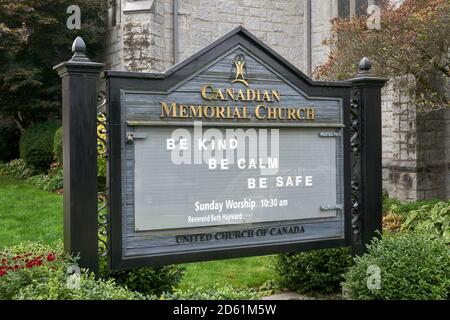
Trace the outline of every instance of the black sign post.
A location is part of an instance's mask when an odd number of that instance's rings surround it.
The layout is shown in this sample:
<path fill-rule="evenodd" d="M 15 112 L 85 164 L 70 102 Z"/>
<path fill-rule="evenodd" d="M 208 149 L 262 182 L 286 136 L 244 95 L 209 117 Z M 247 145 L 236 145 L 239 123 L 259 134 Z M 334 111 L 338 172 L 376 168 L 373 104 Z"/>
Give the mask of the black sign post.
<path fill-rule="evenodd" d="M 371 72 L 371 63 L 366 57 L 360 61 L 358 75 L 350 80 L 353 84 L 351 96 L 351 116 L 352 182 L 352 247 L 354 254 L 361 254 L 373 237 L 379 235 L 382 229 L 382 177 L 381 148 L 382 144 L 381 121 L 381 89 L 387 80 L 374 76 Z"/>
<path fill-rule="evenodd" d="M 331 82 L 313 81 L 243 28 L 239 27 L 162 74 L 107 71 L 105 75 L 107 92 L 108 156 L 108 223 L 107 227 L 109 264 L 112 271 L 152 265 L 228 258 L 353 245 L 354 253 L 359 254 L 381 228 L 381 90 L 386 80 L 372 76 L 370 62 L 365 58 L 361 61 L 358 75 L 349 81 Z M 159 188 L 177 187 L 176 182 L 161 184 L 162 179 L 171 177 L 171 170 L 180 170 L 169 160 L 167 150 L 160 147 L 170 135 L 166 128 L 187 128 L 194 125 L 201 110 L 206 114 L 219 110 L 213 120 L 202 118 L 206 126 L 222 128 L 279 128 L 298 135 L 295 140 L 289 140 L 289 146 L 302 145 L 314 153 L 325 140 L 328 149 L 309 162 L 312 170 L 330 169 L 333 174 L 318 180 L 333 176 L 332 182 L 317 189 L 315 203 L 309 197 L 302 200 L 310 205 L 306 211 L 303 203 L 286 210 L 260 212 L 255 223 L 197 225 L 193 227 L 164 219 L 175 216 L 185 220 L 183 214 L 192 210 L 192 203 L 181 197 L 175 198 L 184 209 L 169 207 L 171 200 L 160 203 Z M 103 64 L 91 62 L 85 55 L 86 48 L 82 38 L 76 38 L 73 47 L 74 55 L 71 60 L 55 67 L 62 79 L 63 86 L 64 168 L 64 230 L 65 250 L 80 255 L 80 266 L 98 272 L 97 147 L 97 85 Z M 225 114 L 225 107 L 203 104 L 215 99 L 225 101 L 229 98 L 233 104 L 246 103 L 233 119 Z M 289 117 L 269 118 L 269 109 L 281 112 L 284 107 Z M 290 149 L 284 148 L 285 159 L 297 159 L 303 151 L 289 155 Z M 238 187 L 245 191 L 240 180 L 228 190 L 228 197 Z M 294 202 L 305 195 L 299 192 L 290 197 L 289 203 Z M 195 183 L 204 172 L 198 171 L 191 189 L 196 196 Z M 248 189 L 248 196 L 260 200 L 258 192 Z M 251 100 L 261 93 L 262 105 Z M 221 191 L 208 200 L 220 201 Z M 186 117 L 186 111 L 191 105 L 193 114 Z M 303 170 L 303 164 L 287 171 Z M 325 159 L 334 165 L 317 164 Z M 160 175 L 146 176 L 152 169 Z M 158 215 L 163 209 L 167 211 L 165 215 Z M 209 179 L 212 187 L 217 180 Z M 198 170 L 199 166 L 185 169 Z M 291 213 L 289 220 L 282 218 Z"/>
<path fill-rule="evenodd" d="M 75 255 L 80 255 L 79 263 L 81 267 L 86 268 L 93 272 L 98 272 L 98 235 L 97 196 L 97 86 L 99 79 L 99 75 L 104 66 L 103 64 L 91 62 L 85 55 L 86 47 L 82 38 L 78 37 L 74 42 L 72 48 L 74 55 L 70 60 L 54 67 L 62 78 L 63 144 L 64 198 L 64 242 L 65 250 Z"/>

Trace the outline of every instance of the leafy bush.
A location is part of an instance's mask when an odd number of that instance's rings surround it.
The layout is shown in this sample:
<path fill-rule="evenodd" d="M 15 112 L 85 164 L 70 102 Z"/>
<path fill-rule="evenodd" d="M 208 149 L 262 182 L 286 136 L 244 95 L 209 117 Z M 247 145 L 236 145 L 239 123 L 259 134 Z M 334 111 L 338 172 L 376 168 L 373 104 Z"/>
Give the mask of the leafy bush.
<path fill-rule="evenodd" d="M 27 182 L 36 187 L 43 190 L 53 192 L 59 190 L 63 188 L 63 173 L 62 169 L 54 169 L 56 170 L 51 170 L 48 175 L 39 175 L 33 176 L 27 179 Z"/>
<path fill-rule="evenodd" d="M 58 163 L 60 167 L 63 163 L 63 129 L 61 126 L 55 133 L 54 137 L 53 148 L 53 154 L 56 161 L 58 162 Z"/>
<path fill-rule="evenodd" d="M 433 205 L 432 204 L 424 205 L 417 209 L 410 212 L 401 230 L 405 230 L 417 232 L 427 235 L 434 239 L 441 239 L 448 244 L 450 244 L 450 202 L 439 202 Z"/>
<path fill-rule="evenodd" d="M 132 299 L 145 299 L 144 295 L 131 291 L 114 283 L 112 279 L 107 280 L 95 279 L 94 275 L 82 272 L 79 279 L 79 286 L 70 286 L 67 270 L 76 263 L 76 259 L 63 253 L 62 244 L 52 246 L 31 242 L 4 249 L 0 254 L 1 261 L 0 268 L 0 300 L 21 299 L 40 300 L 49 299 L 68 300 L 72 299 L 81 300 Z"/>
<path fill-rule="evenodd" d="M 79 281 L 79 287 L 73 288 L 67 285 L 67 275 L 63 272 L 53 272 L 45 282 L 41 282 L 28 286 L 23 289 L 16 295 L 15 299 L 20 300 L 143 300 L 147 298 L 139 293 L 133 292 L 124 287 L 119 286 L 112 280 L 95 279 L 94 274 L 81 274 Z"/>
<path fill-rule="evenodd" d="M 420 208 L 425 205 L 433 205 L 441 201 L 437 199 L 426 200 L 422 200 L 413 202 L 403 203 L 398 200 L 385 197 L 383 200 L 383 214 L 393 213 L 405 217 L 412 211 Z"/>
<path fill-rule="evenodd" d="M 258 288 L 258 292 L 261 292 L 264 296 L 268 296 L 272 295 L 277 294 L 283 291 L 283 288 L 280 287 L 280 283 L 274 279 L 270 279 L 266 281 Z"/>
<path fill-rule="evenodd" d="M 383 230 L 389 231 L 392 232 L 396 232 L 400 231 L 405 220 L 403 216 L 399 214 L 391 212 L 387 213 L 387 214 L 383 215 L 382 222 L 383 227 L 382 225 Z"/>
<path fill-rule="evenodd" d="M 427 238 L 423 236 L 410 234 L 404 234 L 394 237 L 385 237 L 381 240 L 375 238 L 368 247 L 368 252 L 362 256 L 354 258 L 356 263 L 344 276 L 343 288 L 348 294 L 350 298 L 357 299 L 445 299 L 449 296 L 450 284 L 450 248 L 440 241 Z M 368 289 L 368 279 L 373 273 L 369 272 L 373 266 L 378 267 L 380 271 L 381 280 L 379 289 Z"/>
<path fill-rule="evenodd" d="M 66 270 L 67 265 L 74 262 L 64 255 L 61 244 L 53 246 L 50 246 L 39 243 L 32 243 L 30 242 L 7 248 L 0 252 L 0 300 L 4 300 L 13 299 L 20 290 L 34 283 L 39 283 L 47 281 L 51 273 L 58 269 Z"/>
<path fill-rule="evenodd" d="M 0 127 L 0 162 L 8 162 L 19 157 L 19 150 L 20 132 L 18 129 L 9 127 Z"/>
<path fill-rule="evenodd" d="M 0 174 L 4 175 L 8 175 L 16 178 L 17 179 L 24 179 L 28 178 L 32 176 L 36 173 L 34 169 L 28 167 L 24 160 L 20 159 L 16 159 L 6 164 L 0 164 Z"/>
<path fill-rule="evenodd" d="M 334 248 L 330 249 L 315 250 L 306 252 L 284 254 L 276 256 L 275 261 L 275 268 L 278 273 L 279 277 L 278 281 L 282 287 L 303 292 L 309 292 L 314 291 L 322 293 L 330 293 L 337 292 L 340 288 L 340 284 L 343 279 L 342 275 L 350 266 L 352 262 L 351 253 L 348 248 Z"/>
<path fill-rule="evenodd" d="M 163 294 L 161 299 L 174 300 L 256 300 L 261 298 L 263 296 L 257 290 L 249 288 L 235 289 L 230 284 L 224 285 L 215 285 L 211 287 L 198 287 L 191 284 L 187 289 L 175 289 L 173 293 L 169 294 Z"/>
<path fill-rule="evenodd" d="M 175 265 L 148 267 L 122 271 L 109 274 L 106 269 L 106 261 L 100 261 L 100 272 L 103 278 L 108 279 L 106 278 L 114 279 L 115 282 L 120 285 L 125 286 L 131 290 L 136 291 L 149 296 L 172 292 L 175 287 L 179 284 L 183 276 L 184 268 Z"/>
<path fill-rule="evenodd" d="M 59 126 L 56 122 L 46 122 L 34 126 L 27 130 L 22 136 L 20 143 L 20 157 L 30 166 L 41 171 L 47 171 L 49 168 L 53 160 L 53 145 L 55 133 Z"/>
<path fill-rule="evenodd" d="M 383 215 L 391 212 L 391 208 L 401 203 L 400 201 L 396 199 L 390 198 L 386 195 L 383 194 L 382 201 L 382 211 Z"/>

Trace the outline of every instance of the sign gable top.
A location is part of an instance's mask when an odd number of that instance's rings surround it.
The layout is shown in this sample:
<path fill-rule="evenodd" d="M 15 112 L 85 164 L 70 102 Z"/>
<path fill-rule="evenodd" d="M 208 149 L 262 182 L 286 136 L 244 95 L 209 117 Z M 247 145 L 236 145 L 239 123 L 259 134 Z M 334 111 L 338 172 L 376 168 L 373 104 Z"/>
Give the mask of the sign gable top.
<path fill-rule="evenodd" d="M 315 87 L 320 88 L 326 87 L 345 88 L 351 87 L 351 83 L 343 81 L 336 82 L 324 81 L 314 81 L 268 46 L 250 32 L 243 27 L 239 26 L 207 46 L 201 49 L 188 58 L 176 64 L 162 73 L 133 72 L 107 71 L 105 73 L 108 77 L 133 78 L 160 80 L 164 80 L 164 85 L 158 89 L 169 89 L 177 86 L 203 70 L 237 47 L 240 47 L 250 52 L 261 61 L 268 65 L 272 70 L 276 70 L 277 74 L 307 94 L 312 93 L 310 89 Z"/>
<path fill-rule="evenodd" d="M 237 89 L 248 89 L 260 86 L 264 88 L 274 88 L 282 89 L 284 93 L 295 94 L 299 94 L 307 98 L 309 98 L 305 93 L 293 85 L 275 70 L 266 64 L 240 44 L 239 44 L 189 77 L 181 81 L 173 87 L 168 89 L 167 93 L 169 94 L 175 91 L 197 91 L 201 85 L 215 83 L 222 86 L 221 88 L 233 87 Z"/>

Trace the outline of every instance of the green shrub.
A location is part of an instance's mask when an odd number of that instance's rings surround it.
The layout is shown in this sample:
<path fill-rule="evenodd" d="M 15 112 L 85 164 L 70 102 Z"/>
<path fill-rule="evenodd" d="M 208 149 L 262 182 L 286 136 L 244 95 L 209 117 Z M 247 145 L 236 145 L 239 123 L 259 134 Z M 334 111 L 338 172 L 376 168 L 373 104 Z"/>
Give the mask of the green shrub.
<path fill-rule="evenodd" d="M 63 163 L 63 129 L 61 126 L 55 133 L 54 137 L 53 148 L 53 154 L 55 159 L 58 163 L 60 167 Z"/>
<path fill-rule="evenodd" d="M 33 169 L 28 167 L 24 160 L 20 159 L 15 159 L 17 160 L 13 160 L 6 164 L 0 164 L 0 174 L 5 175 L 11 176 L 17 179 L 25 179 L 31 177 L 37 172 Z"/>
<path fill-rule="evenodd" d="M 182 279 L 184 272 L 184 268 L 175 265 L 147 267 L 116 272 L 114 273 L 108 274 L 106 270 L 106 263 L 102 261 L 101 264 L 101 274 L 103 278 L 107 278 L 114 279 L 115 282 L 120 285 L 125 286 L 131 290 L 136 291 L 148 296 L 154 295 L 157 296 L 165 292 L 171 293 Z"/>
<path fill-rule="evenodd" d="M 400 215 L 405 217 L 412 211 L 420 208 L 425 205 L 433 205 L 441 201 L 437 200 L 439 199 L 423 200 L 413 202 L 403 203 L 398 200 L 389 198 L 383 198 L 383 213 L 385 214 L 392 213 Z"/>
<path fill-rule="evenodd" d="M 20 299 L 35 300 L 72 300 L 98 300 L 121 299 L 145 299 L 144 295 L 131 291 L 114 283 L 112 279 L 107 280 L 97 279 L 91 274 L 86 274 L 83 270 L 80 275 L 79 286 L 71 287 L 67 272 L 70 267 L 76 264 L 76 259 L 63 253 L 62 244 L 60 243 L 52 246 L 39 243 L 28 242 L 5 249 L 0 252 L 0 300 Z"/>
<path fill-rule="evenodd" d="M 383 239 L 374 239 L 368 247 L 368 252 L 362 256 L 354 258 L 356 263 L 344 276 L 345 280 L 343 284 L 344 291 L 348 293 L 349 297 L 355 299 L 411 299 L 418 299 L 422 300 L 429 299 L 447 299 L 450 288 L 450 248 L 440 241 L 430 239 L 424 236 L 409 234 L 403 234 L 395 237 L 383 237 Z M 373 279 L 368 279 L 375 274 L 370 270 L 375 267 L 379 268 L 381 280 L 379 289 L 369 289 L 368 284 Z"/>
<path fill-rule="evenodd" d="M 53 192 L 59 190 L 63 188 L 63 173 L 62 169 L 51 170 L 47 175 L 39 175 L 33 176 L 27 179 L 27 182 L 34 186 L 38 188 L 46 191 Z"/>
<path fill-rule="evenodd" d="M 22 136 L 20 143 L 20 157 L 31 167 L 44 172 L 48 170 L 53 160 L 53 146 L 55 133 L 59 126 L 56 122 L 46 122 L 34 126 L 28 129 Z"/>
<path fill-rule="evenodd" d="M 411 211 L 408 215 L 401 229 L 404 230 L 426 234 L 434 239 L 441 239 L 448 244 L 450 244 L 450 202 L 439 202 L 437 203 L 424 205 L 415 210 Z"/>
<path fill-rule="evenodd" d="M 266 281 L 258 288 L 258 291 L 262 293 L 264 296 L 268 296 L 280 293 L 284 290 L 280 286 L 280 282 L 274 279 L 270 279 Z"/>
<path fill-rule="evenodd" d="M 46 282 L 55 270 L 65 270 L 74 261 L 69 257 L 65 256 L 62 248 L 62 244 L 51 246 L 40 243 L 27 242 L 19 245 L 3 249 L 0 253 L 0 300 L 6 300 L 13 299 L 20 290 L 34 283 L 39 283 Z"/>
<path fill-rule="evenodd" d="M 211 287 L 198 287 L 191 284 L 188 288 L 183 290 L 181 289 L 176 289 L 170 294 L 167 293 L 162 295 L 161 299 L 174 300 L 256 300 L 261 298 L 263 296 L 257 290 L 250 288 L 235 289 L 230 284 L 224 285 L 215 285 Z"/>
<path fill-rule="evenodd" d="M 292 253 L 279 255 L 275 257 L 275 269 L 278 274 L 278 279 L 280 286 L 293 290 L 304 292 L 309 292 L 313 291 L 321 293 L 333 293 L 339 291 L 341 281 L 343 280 L 342 275 L 348 269 L 352 262 L 351 253 L 348 248 L 335 248 L 329 249 L 316 250 L 298 253 Z"/>
<path fill-rule="evenodd" d="M 8 162 L 19 157 L 19 150 L 20 132 L 18 129 L 9 127 L 0 127 L 0 162 Z"/>
<path fill-rule="evenodd" d="M 382 216 L 382 227 L 383 231 L 392 232 L 397 232 L 401 231 L 402 226 L 405 220 L 404 216 L 396 213 L 390 212 Z"/>
<path fill-rule="evenodd" d="M 20 290 L 15 297 L 16 300 L 143 300 L 147 298 L 139 293 L 133 292 L 124 287 L 115 284 L 113 280 L 109 280 L 95 279 L 95 275 L 82 273 L 79 280 L 79 286 L 74 288 L 67 285 L 67 275 L 63 272 L 59 271 L 51 273 L 47 281 L 30 285 Z"/>

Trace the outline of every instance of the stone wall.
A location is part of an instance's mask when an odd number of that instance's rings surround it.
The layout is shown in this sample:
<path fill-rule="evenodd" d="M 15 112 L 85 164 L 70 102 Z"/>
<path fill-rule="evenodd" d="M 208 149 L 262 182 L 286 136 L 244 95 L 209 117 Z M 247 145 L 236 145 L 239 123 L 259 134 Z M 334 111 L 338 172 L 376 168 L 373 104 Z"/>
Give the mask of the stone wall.
<path fill-rule="evenodd" d="M 111 70 L 123 70 L 123 34 L 121 26 L 116 26 L 109 29 L 106 35 L 105 57 L 106 69 Z"/>
<path fill-rule="evenodd" d="M 171 22 L 164 20 L 164 5 L 163 1 L 154 1 L 151 12 L 146 12 L 125 13 L 122 18 L 123 30 L 124 54 L 124 68 L 128 71 L 163 71 L 172 61 L 170 54 L 170 50 L 166 48 L 166 43 L 164 40 L 164 31 L 165 25 Z"/>
<path fill-rule="evenodd" d="M 337 10 L 337 0 L 328 0 L 314 1 L 311 1 L 311 25 L 312 67 L 312 71 L 314 71 L 314 67 L 323 64 L 327 60 L 329 52 L 329 48 L 323 45 L 322 42 L 326 39 L 330 37 L 330 31 L 331 25 L 330 20 L 338 15 Z"/>
<path fill-rule="evenodd" d="M 242 25 L 264 42 L 271 46 L 281 55 L 300 69 L 305 70 L 304 43 L 304 16 L 305 2 L 296 0 L 219 0 L 215 1 L 203 0 L 184 0 L 179 2 L 178 15 L 178 39 L 179 43 L 178 56 L 179 61 L 186 58 L 236 27 Z M 116 70 L 141 71 L 163 71 L 174 64 L 173 41 L 173 0 L 154 0 L 152 9 L 140 12 L 122 12 L 120 19 L 120 24 L 108 31 L 108 46 L 105 59 L 109 67 Z M 122 0 L 122 9 L 128 1 Z"/>
<path fill-rule="evenodd" d="M 103 61 L 106 65 L 106 69 L 111 70 L 123 70 L 123 54 L 124 50 L 123 37 L 123 32 L 121 24 L 122 14 L 121 0 L 116 0 L 116 5 L 118 6 L 118 10 L 114 12 L 110 9 L 108 17 L 108 23 L 110 26 L 108 30 L 105 35 L 105 42 L 104 61 Z M 115 15 L 116 25 L 112 26 L 112 22 L 114 13 Z"/>
<path fill-rule="evenodd" d="M 182 0 L 178 0 L 178 61 L 185 59 L 197 51 L 238 26 L 243 26 L 301 70 L 307 73 L 307 33 L 306 18 L 307 0 L 301 0 Z M 118 8 L 117 15 L 117 24 L 107 32 L 107 46 L 105 57 L 108 68 L 115 70 L 142 71 L 163 71 L 175 63 L 174 53 L 173 10 L 174 0 L 116 0 Z M 312 69 L 326 60 L 329 50 L 321 42 L 329 36 L 330 19 L 337 15 L 337 0 L 326 0 L 322 1 L 311 1 L 311 31 Z M 126 11 L 127 5 L 140 2 L 151 4 L 151 9 L 134 11 Z"/>
<path fill-rule="evenodd" d="M 428 199 L 435 198 L 446 199 L 450 197 L 450 174 L 449 170 L 450 158 L 449 144 L 450 138 L 450 110 L 443 109 L 425 113 L 417 111 L 407 92 L 415 89 L 415 81 L 411 76 L 390 80 L 383 90 L 382 101 L 382 119 L 383 149 L 382 153 L 383 169 L 383 184 L 385 192 L 390 196 L 405 201 L 413 201 L 419 199 Z"/>
<path fill-rule="evenodd" d="M 304 1 L 292 0 L 221 0 L 215 1 L 215 5 L 211 5 L 211 1 L 199 0 L 180 1 L 180 27 L 179 31 L 180 41 L 180 48 L 179 53 L 181 59 L 187 58 L 195 52 L 236 27 L 241 25 L 257 36 L 261 40 L 269 45 L 285 58 L 298 67 L 302 69 L 304 65 L 303 51 L 304 41 L 303 27 L 304 21 Z"/>

